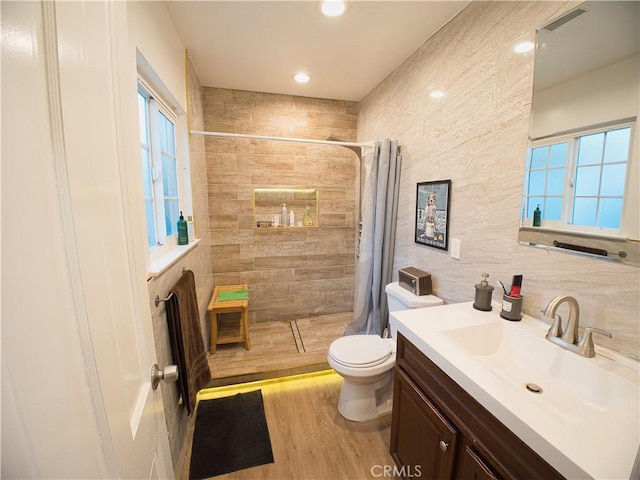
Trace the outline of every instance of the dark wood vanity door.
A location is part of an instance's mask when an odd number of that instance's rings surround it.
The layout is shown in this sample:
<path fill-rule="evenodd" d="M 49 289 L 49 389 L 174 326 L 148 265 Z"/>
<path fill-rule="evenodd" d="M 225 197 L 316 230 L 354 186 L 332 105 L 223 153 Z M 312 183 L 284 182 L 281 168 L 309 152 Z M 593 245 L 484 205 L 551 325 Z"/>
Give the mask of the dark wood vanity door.
<path fill-rule="evenodd" d="M 461 474 L 457 477 L 461 480 L 498 480 L 496 476 L 480 457 L 467 445 L 463 454 Z"/>
<path fill-rule="evenodd" d="M 398 465 L 402 466 L 400 474 L 405 478 L 415 478 L 420 477 L 429 479 L 448 480 L 452 478 L 455 460 L 458 432 L 440 412 L 422 393 L 402 371 L 396 371 L 394 382 L 394 405 L 391 436 L 391 453 Z"/>

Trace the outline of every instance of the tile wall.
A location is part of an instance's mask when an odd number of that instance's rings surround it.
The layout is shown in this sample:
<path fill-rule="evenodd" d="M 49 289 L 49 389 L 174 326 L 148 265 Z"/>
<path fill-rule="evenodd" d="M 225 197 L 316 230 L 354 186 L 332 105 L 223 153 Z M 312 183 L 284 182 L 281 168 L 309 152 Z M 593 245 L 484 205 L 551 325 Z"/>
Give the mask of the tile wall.
<path fill-rule="evenodd" d="M 247 283 L 250 291 L 249 322 L 288 320 L 352 310 L 353 296 L 358 159 L 355 153 L 344 147 L 247 139 L 205 137 L 205 141 L 213 281 L 215 285 Z M 207 131 L 286 137 L 296 137 L 325 140 L 331 134 L 348 141 L 355 141 L 357 118 L 356 104 L 351 102 L 212 88 L 203 88 L 204 126 Z M 253 209 L 253 189 L 266 187 L 313 188 L 319 191 L 319 214 L 312 227 L 274 228 L 256 227 Z M 294 211 L 297 220 L 302 220 L 303 211 Z M 272 215 L 280 215 L 279 207 Z"/>
<path fill-rule="evenodd" d="M 640 276 L 638 268 L 562 253 L 545 251 L 519 245 L 517 240 L 525 153 L 527 144 L 533 75 L 534 54 L 515 55 L 512 47 L 522 39 L 534 40 L 536 27 L 574 6 L 576 2 L 473 2 L 415 52 L 361 102 L 358 119 L 358 140 L 385 137 L 398 139 L 404 154 L 395 257 L 395 269 L 411 265 L 432 273 L 435 293 L 449 303 L 474 300 L 474 284 L 479 283 L 483 272 L 490 273 L 490 281 L 501 280 L 509 284 L 513 274 L 523 274 L 524 311 L 536 317 L 551 299 L 560 294 L 574 295 L 580 303 L 581 325 L 599 327 L 613 332 L 613 340 L 599 336 L 594 340 L 637 358 L 640 351 Z M 453 260 L 448 253 L 413 243 L 416 182 L 452 179 L 450 236 L 461 240 L 461 260 Z M 444 97 L 435 99 L 428 94 L 437 89 L 446 93 Z M 501 299 L 495 289 L 494 300 Z"/>

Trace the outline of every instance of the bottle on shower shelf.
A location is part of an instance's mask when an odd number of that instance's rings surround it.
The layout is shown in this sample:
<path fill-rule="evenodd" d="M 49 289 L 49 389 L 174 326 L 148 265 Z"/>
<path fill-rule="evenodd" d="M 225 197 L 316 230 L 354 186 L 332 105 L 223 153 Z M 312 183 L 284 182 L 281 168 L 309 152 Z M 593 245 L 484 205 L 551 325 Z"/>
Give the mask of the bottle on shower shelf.
<path fill-rule="evenodd" d="M 304 226 L 312 226 L 313 222 L 313 219 L 311 210 L 309 206 L 307 206 L 305 212 L 303 223 Z"/>
<path fill-rule="evenodd" d="M 288 226 L 288 215 L 286 205 L 287 204 L 283 204 L 282 206 L 280 223 L 281 223 L 282 226 Z"/>

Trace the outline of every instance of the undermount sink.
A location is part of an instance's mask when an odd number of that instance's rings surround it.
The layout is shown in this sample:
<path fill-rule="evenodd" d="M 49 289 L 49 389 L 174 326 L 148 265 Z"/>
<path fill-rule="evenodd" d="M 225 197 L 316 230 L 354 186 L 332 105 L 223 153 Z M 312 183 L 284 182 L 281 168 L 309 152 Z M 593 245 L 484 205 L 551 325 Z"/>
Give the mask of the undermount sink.
<path fill-rule="evenodd" d="M 470 355 L 494 375 L 520 391 L 530 393 L 541 406 L 558 417 L 558 421 L 579 421 L 606 411 L 619 408 L 630 402 L 638 402 L 638 387 L 602 368 L 599 362 L 592 362 L 571 352 L 564 350 L 545 339 L 530 332 L 522 325 L 500 320 L 492 322 L 447 330 L 441 332 L 454 345 Z"/>
<path fill-rule="evenodd" d="M 596 356 L 592 358 L 583 357 L 552 343 L 544 338 L 550 326 L 538 319 L 525 315 L 519 323 L 505 320 L 499 316 L 500 307 L 496 306 L 490 313 L 473 309 L 471 302 L 391 313 L 390 319 L 393 334 L 401 333 L 483 406 L 567 478 L 629 478 L 640 443 L 640 366 L 637 362 L 596 344 Z"/>

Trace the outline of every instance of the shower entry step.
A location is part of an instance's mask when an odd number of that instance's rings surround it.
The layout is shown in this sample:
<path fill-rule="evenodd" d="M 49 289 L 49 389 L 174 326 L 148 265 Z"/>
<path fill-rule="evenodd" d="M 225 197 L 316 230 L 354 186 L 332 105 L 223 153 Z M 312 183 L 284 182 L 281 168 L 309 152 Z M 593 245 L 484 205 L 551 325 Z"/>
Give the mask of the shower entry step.
<path fill-rule="evenodd" d="M 211 300 L 208 306 L 208 311 L 211 328 L 211 336 L 210 353 L 215 354 L 217 345 L 221 344 L 236 343 L 243 342 L 247 351 L 251 349 L 248 327 L 248 292 L 246 295 L 242 294 L 249 291 L 247 284 L 236 285 L 216 286 L 213 293 Z"/>

